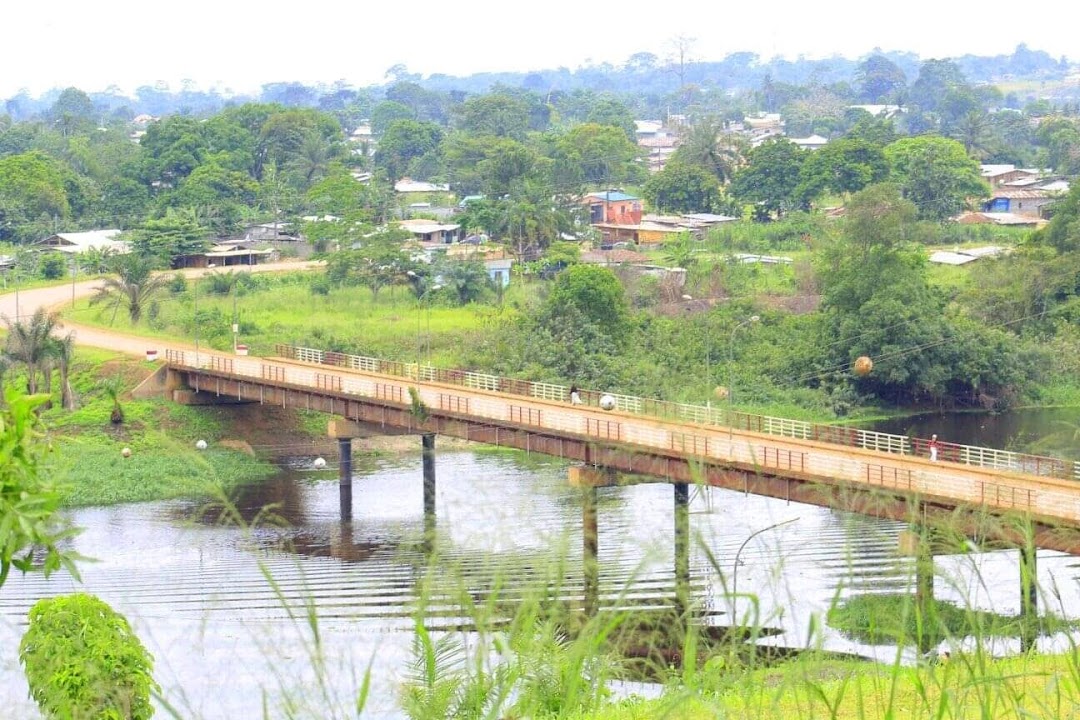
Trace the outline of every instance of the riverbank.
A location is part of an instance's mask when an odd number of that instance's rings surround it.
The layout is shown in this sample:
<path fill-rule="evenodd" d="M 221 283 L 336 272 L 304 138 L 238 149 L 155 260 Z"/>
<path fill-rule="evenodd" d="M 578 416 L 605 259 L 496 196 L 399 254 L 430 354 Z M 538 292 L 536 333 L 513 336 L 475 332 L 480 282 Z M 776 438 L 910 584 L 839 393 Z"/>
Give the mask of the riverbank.
<path fill-rule="evenodd" d="M 78 406 L 73 410 L 62 409 L 58 395 L 41 417 L 53 449 L 48 466 L 65 488 L 63 505 L 75 507 L 170 499 L 180 497 L 216 497 L 246 483 L 256 482 L 280 472 L 280 464 L 287 459 L 320 456 L 334 462 L 338 451 L 337 442 L 326 436 L 327 415 L 257 404 L 192 407 L 178 405 L 164 398 L 135 399 L 130 392 L 158 367 L 126 355 L 80 347 L 72 369 L 71 382 Z M 354 440 L 354 455 L 358 463 L 367 458 L 421 452 L 416 435 L 375 436 Z M 114 386 L 123 417 L 122 423 L 111 422 L 113 403 L 110 386 Z M 440 449 L 456 449 L 473 445 L 462 440 L 440 437 Z M 207 444 L 200 450 L 199 440 Z"/>
<path fill-rule="evenodd" d="M 665 717 L 687 720 L 784 718 L 796 720 L 824 717 L 843 720 L 913 717 L 934 718 L 1054 719 L 1073 717 L 1080 702 L 1076 651 L 1059 655 L 1028 655 L 996 660 L 982 654 L 958 655 L 915 667 L 886 666 L 856 661 L 815 660 L 811 655 L 781 667 L 753 671 L 742 674 L 725 672 L 723 667 L 705 668 L 687 686 L 669 690 L 659 699 L 634 698 L 608 704 L 588 712 L 565 716 L 577 720 L 649 720 Z"/>

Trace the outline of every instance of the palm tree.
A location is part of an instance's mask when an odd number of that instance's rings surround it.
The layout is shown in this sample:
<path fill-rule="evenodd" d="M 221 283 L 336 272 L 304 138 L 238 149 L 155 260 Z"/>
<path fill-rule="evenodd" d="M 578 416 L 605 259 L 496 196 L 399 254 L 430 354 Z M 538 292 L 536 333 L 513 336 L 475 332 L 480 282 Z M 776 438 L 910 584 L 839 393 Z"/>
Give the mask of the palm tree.
<path fill-rule="evenodd" d="M 135 258 L 117 263 L 116 268 L 119 276 L 105 279 L 102 286 L 98 288 L 96 295 L 89 302 L 95 304 L 111 301 L 115 303 L 114 310 L 122 306 L 127 310 L 132 325 L 137 324 L 144 310 L 149 304 L 169 283 L 169 278 L 163 275 L 151 275 L 151 266 L 143 260 Z"/>
<path fill-rule="evenodd" d="M 675 238 L 669 241 L 664 244 L 664 260 L 673 267 L 688 269 L 695 261 L 693 244 L 689 233 L 684 232 L 678 234 Z"/>
<path fill-rule="evenodd" d="M 315 132 L 307 134 L 304 139 L 296 154 L 290 159 L 289 164 L 291 170 L 303 179 L 304 187 L 308 187 L 317 180 L 326 174 L 331 156 L 330 149 L 326 141 Z"/>
<path fill-rule="evenodd" d="M 963 144 L 968 154 L 979 160 L 989 156 L 990 132 L 989 117 L 985 111 L 978 109 L 970 111 L 958 120 L 953 130 L 952 137 Z"/>
<path fill-rule="evenodd" d="M 98 249 L 92 248 L 81 254 L 80 259 L 80 263 L 84 271 L 90 274 L 102 274 L 107 271 L 109 266 L 116 254 L 114 250 L 107 248 L 102 248 Z"/>
<path fill-rule="evenodd" d="M 51 335 L 58 322 L 58 316 L 39 307 L 28 321 L 4 319 L 8 327 L 8 334 L 4 351 L 11 360 L 24 364 L 27 372 L 27 392 L 34 395 L 38 390 L 38 375 L 45 367 L 50 357 Z"/>
<path fill-rule="evenodd" d="M 714 175 L 722 184 L 730 182 L 736 170 L 744 164 L 748 149 L 746 141 L 741 137 L 725 131 L 723 121 L 718 118 L 707 118 L 689 129 L 672 159 L 677 159 L 702 168 Z"/>
<path fill-rule="evenodd" d="M 114 425 L 119 425 L 123 423 L 124 419 L 124 414 L 121 406 L 119 400 L 123 387 L 123 381 L 121 375 L 114 375 L 104 379 L 100 382 L 100 386 L 113 405 L 110 414 L 110 422 Z"/>
<path fill-rule="evenodd" d="M 455 294 L 459 304 L 464 305 L 480 298 L 491 283 L 484 265 L 479 262 L 454 262 L 448 266 L 442 274 L 443 284 Z"/>
<path fill-rule="evenodd" d="M 74 410 L 76 405 L 75 395 L 70 383 L 70 370 L 72 361 L 74 357 L 75 335 L 73 330 L 62 337 L 53 339 L 51 350 L 51 355 L 56 361 L 60 375 L 61 404 L 65 410 Z"/>

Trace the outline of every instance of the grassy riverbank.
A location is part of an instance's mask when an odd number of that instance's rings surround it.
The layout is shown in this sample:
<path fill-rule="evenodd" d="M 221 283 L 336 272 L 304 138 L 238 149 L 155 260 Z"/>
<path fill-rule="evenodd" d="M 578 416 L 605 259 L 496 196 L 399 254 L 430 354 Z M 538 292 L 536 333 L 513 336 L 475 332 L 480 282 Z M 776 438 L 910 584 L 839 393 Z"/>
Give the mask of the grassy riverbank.
<path fill-rule="evenodd" d="M 180 406 L 160 398 L 136 399 L 129 396 L 132 389 L 155 369 L 143 362 L 110 352 L 79 348 L 70 379 L 79 404 L 74 411 L 61 408 L 58 395 L 42 417 L 53 448 L 48 467 L 65 487 L 64 503 L 69 506 L 101 505 L 182 497 L 208 496 L 273 474 L 277 467 L 239 442 L 227 442 L 232 438 L 243 438 L 246 434 L 237 426 L 242 418 L 235 408 L 196 408 Z M 106 387 L 115 382 L 125 421 L 117 425 L 110 421 L 113 401 Z M 200 452 L 194 445 L 199 440 L 206 440 L 209 448 Z M 282 420 L 290 426 L 299 424 L 293 416 Z M 129 458 L 121 455 L 124 448 L 131 450 Z"/>
<path fill-rule="evenodd" d="M 743 674 L 705 671 L 690 687 L 669 690 L 662 698 L 653 700 L 631 699 L 564 717 L 578 720 L 652 720 L 677 717 L 681 720 L 786 718 L 790 720 L 829 718 L 836 720 L 877 720 L 881 718 L 989 719 L 1046 720 L 1075 717 L 1080 707 L 1080 669 L 1075 652 L 1053 656 L 1035 655 L 996 660 L 982 655 L 953 657 L 946 663 L 913 667 L 885 666 L 863 662 L 816 659 L 809 655 L 779 668 L 763 669 Z"/>

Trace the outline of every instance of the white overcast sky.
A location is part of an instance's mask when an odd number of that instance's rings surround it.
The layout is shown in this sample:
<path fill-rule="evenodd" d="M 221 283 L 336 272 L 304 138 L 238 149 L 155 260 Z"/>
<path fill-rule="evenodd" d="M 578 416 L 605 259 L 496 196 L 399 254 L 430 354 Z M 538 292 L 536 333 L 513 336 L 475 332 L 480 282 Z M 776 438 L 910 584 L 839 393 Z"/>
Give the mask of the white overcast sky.
<path fill-rule="evenodd" d="M 662 57 L 670 55 L 672 38 L 679 35 L 695 38 L 693 58 L 710 61 L 738 51 L 752 51 L 767 58 L 775 55 L 821 57 L 838 54 L 856 58 L 875 48 L 917 52 L 922 58 L 1011 52 L 1018 43 L 1080 61 L 1080 4 L 1073 0 L 1048 0 L 1031 7 L 1009 0 L 909 0 L 905 2 L 864 0 L 791 1 L 641 0 L 552 0 L 495 2 L 488 0 L 300 0 L 286 5 L 277 0 L 189 0 L 185 2 L 133 0 L 7 0 L 0 11 L 0 97 L 7 97 L 26 87 L 35 95 L 49 88 L 72 86 L 92 92 L 116 85 L 127 91 L 163 80 L 176 90 L 183 79 L 193 79 L 201 89 L 217 88 L 249 93 L 272 81 L 333 82 L 341 79 L 357 87 L 382 82 L 387 68 L 402 62 L 412 73 L 460 75 L 483 71 L 525 71 L 604 62 L 620 65 L 634 52 L 647 51 Z"/>

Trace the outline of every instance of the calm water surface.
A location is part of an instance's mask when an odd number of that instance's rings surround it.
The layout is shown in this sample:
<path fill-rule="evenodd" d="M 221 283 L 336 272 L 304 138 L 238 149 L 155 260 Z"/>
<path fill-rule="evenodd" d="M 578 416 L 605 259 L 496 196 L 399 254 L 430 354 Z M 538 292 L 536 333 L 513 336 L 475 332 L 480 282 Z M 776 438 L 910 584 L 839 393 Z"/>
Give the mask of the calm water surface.
<path fill-rule="evenodd" d="M 282 705 L 292 697 L 302 718 L 351 717 L 348 708 L 369 662 L 373 671 L 372 717 L 400 718 L 395 697 L 410 656 L 412 614 L 428 560 L 421 543 L 424 529 L 420 460 L 418 456 L 388 461 L 355 476 L 353 523 L 340 523 L 337 483 L 333 473 L 292 470 L 244 494 L 238 502 L 252 530 L 215 523 L 216 514 L 193 502 L 166 502 L 84 509 L 71 514 L 84 531 L 74 548 L 98 562 L 82 565 L 82 584 L 66 576 L 11 578 L 0 592 L 0 705 L 6 718 L 37 718 L 16 657 L 28 607 L 38 598 L 80 590 L 95 593 L 126 615 L 156 658 L 156 676 L 167 699 L 184 718 L 261 718 L 264 697 L 272 717 L 285 717 Z M 836 593 L 906 588 L 910 566 L 894 552 L 901 525 L 721 490 L 691 491 L 692 583 L 695 598 L 723 624 L 731 604 L 725 590 L 736 571 L 739 592 L 758 595 L 763 623 L 779 632 L 767 642 L 804 647 L 812 616 L 825 610 Z M 453 568 L 476 599 L 486 596 L 498 576 L 507 593 L 530 587 L 558 560 L 566 566 L 568 594 L 582 588 L 581 506 L 578 492 L 567 485 L 565 463 L 534 458 L 526 464 L 508 456 L 455 451 L 439 453 L 436 549 L 443 568 Z M 623 591 L 631 601 L 674 597 L 673 490 L 666 484 L 601 489 L 599 511 L 600 594 L 610 602 Z M 1015 552 L 936 557 L 938 597 L 1004 613 L 1019 612 L 1019 582 Z M 1055 606 L 1080 615 L 1075 557 L 1044 551 L 1039 556 L 1039 579 L 1043 588 L 1056 588 Z M 822 643 L 829 649 L 891 660 L 896 650 L 853 643 L 826 629 Z M 327 672 L 321 684 L 309 654 L 313 637 L 305 616 L 308 601 L 316 605 Z M 436 601 L 429 611 L 452 623 L 459 611 Z M 277 523 L 261 522 L 256 509 L 274 502 Z M 741 544 L 756 530 L 792 520 L 749 541 L 735 562 Z M 714 555 L 725 580 L 707 560 L 705 547 Z"/>
<path fill-rule="evenodd" d="M 874 422 L 868 426 L 877 431 L 927 438 L 936 433 L 942 441 L 1038 454 L 1075 458 L 1080 447 L 1080 408 L 1057 408 L 1041 409 L 1034 408 L 1013 410 L 998 414 L 965 412 L 929 413 Z"/>

